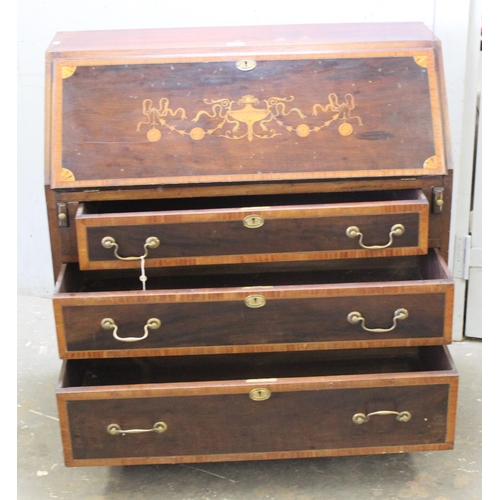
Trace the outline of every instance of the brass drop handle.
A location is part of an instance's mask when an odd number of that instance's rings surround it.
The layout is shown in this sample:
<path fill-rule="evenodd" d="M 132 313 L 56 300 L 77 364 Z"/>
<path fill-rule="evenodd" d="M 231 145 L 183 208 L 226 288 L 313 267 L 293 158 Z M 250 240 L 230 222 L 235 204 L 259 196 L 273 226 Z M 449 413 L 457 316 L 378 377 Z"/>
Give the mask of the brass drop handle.
<path fill-rule="evenodd" d="M 362 248 L 367 249 L 383 249 L 387 248 L 391 246 L 393 242 L 394 236 L 399 236 L 403 235 L 405 231 L 405 227 L 401 224 L 396 224 L 391 227 L 389 235 L 389 242 L 385 245 L 377 245 L 367 246 L 363 244 L 363 233 L 361 233 L 358 227 L 354 226 L 347 227 L 346 234 L 349 238 L 355 238 L 359 236 L 359 244 Z"/>
<path fill-rule="evenodd" d="M 396 411 L 377 411 L 368 414 L 358 413 L 353 416 L 352 419 L 354 423 L 359 425 L 365 423 L 369 421 L 370 417 L 378 415 L 396 415 L 396 420 L 402 422 L 408 422 L 411 418 L 411 413 L 407 411 L 398 412 Z"/>
<path fill-rule="evenodd" d="M 137 256 L 123 257 L 118 254 L 119 246 L 114 238 L 110 236 L 105 236 L 101 241 L 102 246 L 107 249 L 114 248 L 114 254 L 117 259 L 122 260 L 137 260 L 144 259 L 148 254 L 148 250 L 156 248 L 160 245 L 160 241 L 158 237 L 153 236 L 146 239 L 144 246 L 145 253 L 141 256 Z"/>
<path fill-rule="evenodd" d="M 107 425 L 107 432 L 112 435 L 117 435 L 134 434 L 151 432 L 162 433 L 167 430 L 167 424 L 163 422 L 158 422 L 153 425 L 153 427 L 149 429 L 135 429 L 123 430 L 119 424 L 114 423 Z"/>
<path fill-rule="evenodd" d="M 365 318 L 359 312 L 355 311 L 349 313 L 347 317 L 347 321 L 352 324 L 362 323 L 360 324 L 364 330 L 369 332 L 380 333 L 390 332 L 396 328 L 398 320 L 403 320 L 408 318 L 409 314 L 407 310 L 403 308 L 399 308 L 394 312 L 393 321 L 392 327 L 386 329 L 382 328 L 367 328 L 365 325 Z"/>
<path fill-rule="evenodd" d="M 135 342 L 146 339 L 149 333 L 148 328 L 153 330 L 158 329 L 161 325 L 161 321 L 156 318 L 150 318 L 144 327 L 144 335 L 141 337 L 129 337 L 123 338 L 118 336 L 118 326 L 112 318 L 104 318 L 101 322 L 101 327 L 106 330 L 110 330 L 113 329 L 113 337 L 117 340 L 124 342 Z"/>

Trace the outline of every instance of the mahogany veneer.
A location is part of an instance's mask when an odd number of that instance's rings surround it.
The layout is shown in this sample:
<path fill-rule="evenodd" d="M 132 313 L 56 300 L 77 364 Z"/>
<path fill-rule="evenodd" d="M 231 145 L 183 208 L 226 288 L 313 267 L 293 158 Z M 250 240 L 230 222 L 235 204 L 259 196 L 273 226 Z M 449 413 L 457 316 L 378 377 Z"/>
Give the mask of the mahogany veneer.
<path fill-rule="evenodd" d="M 190 276 L 159 273 L 148 278 L 148 291 L 142 291 L 133 273 L 80 272 L 72 265 L 64 266 L 54 294 L 54 306 L 61 358 L 143 356 L 325 349 L 406 345 L 433 345 L 450 342 L 453 299 L 453 283 L 443 259 L 434 253 L 417 259 L 399 259 L 394 269 L 394 259 L 384 259 L 386 268 L 365 268 L 360 272 L 358 262 L 350 262 L 350 268 L 301 271 L 249 274 Z M 349 323 L 348 316 L 352 311 L 360 311 L 370 324 L 391 326 L 394 312 L 403 306 L 410 315 L 392 331 L 375 333 L 364 331 L 361 326 Z M 119 337 L 139 337 L 149 318 L 159 318 L 162 326 L 140 341 L 130 343 L 118 340 L 101 326 L 101 319 L 110 316 L 118 324 Z M 256 293 L 265 298 L 266 305 L 256 310 L 245 306 L 245 299 Z M 368 259 L 362 263 L 368 267 L 374 260 Z"/>
<path fill-rule="evenodd" d="M 453 448 L 458 376 L 445 345 L 451 342 L 453 282 L 447 267 L 451 198 L 450 146 L 440 43 L 424 25 L 413 23 L 372 23 L 351 25 L 275 26 L 58 33 L 47 50 L 46 133 L 46 192 L 55 281 L 54 306 L 59 353 L 64 362 L 57 393 L 65 460 L 67 466 L 116 465 L 310 457 L 443 450 Z"/>
<path fill-rule="evenodd" d="M 389 350 L 346 352 L 341 355 L 304 353 L 299 356 L 260 354 L 257 366 L 255 357 L 237 355 L 210 357 L 201 363 L 193 363 L 192 358 L 151 358 L 146 365 L 135 359 L 110 361 L 108 366 L 91 361 L 73 360 L 65 364 L 58 392 L 58 401 L 69 465 L 124 465 L 144 463 L 174 463 L 351 455 L 408 451 L 430 451 L 451 449 L 453 440 L 457 392 L 456 371 L 445 347 L 428 347 L 417 350 Z M 110 423 L 148 429 L 156 422 L 166 422 L 167 430 L 161 434 L 111 435 L 105 430 Z M 380 410 L 412 413 L 409 422 L 397 421 L 393 416 L 373 416 L 372 420 L 360 425 L 353 422 L 354 415 Z M 263 388 L 270 391 L 270 397 L 263 401 L 253 401 L 248 393 Z M 268 377 L 259 379 L 245 379 L 253 376 Z"/>

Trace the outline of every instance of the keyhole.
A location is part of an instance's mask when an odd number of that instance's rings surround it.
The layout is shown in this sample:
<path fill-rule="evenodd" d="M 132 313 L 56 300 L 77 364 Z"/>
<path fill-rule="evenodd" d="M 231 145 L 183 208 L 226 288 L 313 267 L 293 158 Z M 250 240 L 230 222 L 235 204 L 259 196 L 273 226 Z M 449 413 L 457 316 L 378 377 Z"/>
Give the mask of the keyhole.
<path fill-rule="evenodd" d="M 255 60 L 247 59 L 243 59 L 245 60 L 240 60 L 236 62 L 236 66 L 239 70 L 244 71 L 249 71 L 255 68 L 257 64 Z"/>
<path fill-rule="evenodd" d="M 271 391 L 267 389 L 261 388 L 257 388 L 250 391 L 250 398 L 255 401 L 263 401 L 269 399 L 271 395 Z"/>
<path fill-rule="evenodd" d="M 261 227 L 264 223 L 264 219 L 262 216 L 258 215 L 248 215 L 243 219 L 243 223 L 245 227 L 250 228 L 257 228 Z"/>
<path fill-rule="evenodd" d="M 254 308 L 259 308 L 265 305 L 266 301 L 265 297 L 259 294 L 253 294 L 255 295 L 250 295 L 245 298 L 244 302 L 247 307 Z"/>

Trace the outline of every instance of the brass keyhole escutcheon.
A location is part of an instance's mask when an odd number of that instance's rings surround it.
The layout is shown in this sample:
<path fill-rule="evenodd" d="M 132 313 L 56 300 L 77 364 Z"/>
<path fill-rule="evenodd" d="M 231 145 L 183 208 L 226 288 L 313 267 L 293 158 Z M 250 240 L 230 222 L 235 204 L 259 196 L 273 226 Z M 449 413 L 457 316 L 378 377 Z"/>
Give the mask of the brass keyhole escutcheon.
<path fill-rule="evenodd" d="M 252 390 L 251 390 L 249 394 L 250 398 L 255 401 L 263 401 L 269 399 L 271 395 L 271 391 L 269 389 L 265 388 L 257 388 Z"/>
<path fill-rule="evenodd" d="M 256 60 L 250 59 L 241 59 L 236 62 L 236 66 L 238 70 L 245 71 L 249 71 L 255 68 L 257 64 Z"/>
<path fill-rule="evenodd" d="M 259 294 L 254 294 L 246 297 L 244 301 L 245 305 L 250 308 L 258 308 L 262 307 L 266 304 L 266 300 L 264 296 Z"/>
<path fill-rule="evenodd" d="M 265 221 L 263 217 L 259 215 L 251 214 L 253 215 L 249 215 L 243 219 L 243 223 L 245 227 L 250 228 L 258 228 L 262 226 L 263 226 Z"/>

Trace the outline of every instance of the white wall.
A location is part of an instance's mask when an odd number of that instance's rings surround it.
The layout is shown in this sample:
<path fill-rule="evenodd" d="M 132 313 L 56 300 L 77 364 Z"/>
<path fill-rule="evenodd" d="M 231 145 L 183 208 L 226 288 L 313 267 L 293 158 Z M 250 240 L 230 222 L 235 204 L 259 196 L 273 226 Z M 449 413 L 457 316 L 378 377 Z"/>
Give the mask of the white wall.
<path fill-rule="evenodd" d="M 454 157 L 457 170 L 461 144 L 470 0 L 351 0 L 347 2 L 337 2 L 325 0 L 308 0 L 304 2 L 254 0 L 250 2 L 239 2 L 235 0 L 173 2 L 169 0 L 87 0 L 79 2 L 64 0 L 18 0 L 18 248 L 18 292 L 47 297 L 51 295 L 53 283 L 50 250 L 43 189 L 44 51 L 57 31 L 205 26 L 272 24 L 422 21 L 441 38 L 443 44 Z"/>

